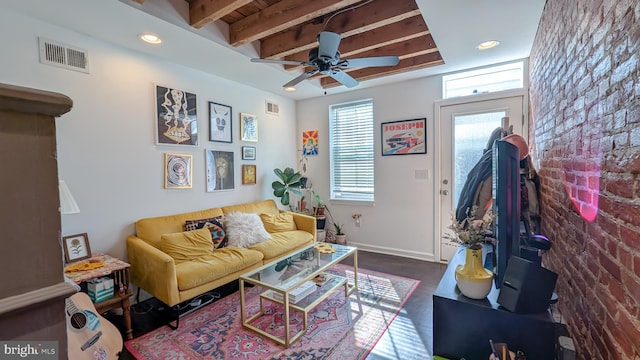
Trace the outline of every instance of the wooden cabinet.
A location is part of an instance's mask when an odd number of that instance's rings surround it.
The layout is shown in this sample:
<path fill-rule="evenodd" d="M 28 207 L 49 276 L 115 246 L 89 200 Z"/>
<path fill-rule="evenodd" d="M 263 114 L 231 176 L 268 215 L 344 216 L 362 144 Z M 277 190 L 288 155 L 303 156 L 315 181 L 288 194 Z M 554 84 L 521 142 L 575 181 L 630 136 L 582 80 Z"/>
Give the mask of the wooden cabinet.
<path fill-rule="evenodd" d="M 0 84 L 0 162 L 2 169 L 0 180 L 0 196 L 2 203 L 0 210 L 0 228 L 2 232 L 0 287 L 0 339 L 7 340 L 44 341 L 58 341 L 60 358 L 66 358 L 67 350 L 65 315 L 65 298 L 75 292 L 73 286 L 63 280 L 62 250 L 59 243 L 61 227 L 59 207 L 58 176 L 56 150 L 55 118 L 69 111 L 73 105 L 71 99 L 61 94 L 4 84 Z"/>

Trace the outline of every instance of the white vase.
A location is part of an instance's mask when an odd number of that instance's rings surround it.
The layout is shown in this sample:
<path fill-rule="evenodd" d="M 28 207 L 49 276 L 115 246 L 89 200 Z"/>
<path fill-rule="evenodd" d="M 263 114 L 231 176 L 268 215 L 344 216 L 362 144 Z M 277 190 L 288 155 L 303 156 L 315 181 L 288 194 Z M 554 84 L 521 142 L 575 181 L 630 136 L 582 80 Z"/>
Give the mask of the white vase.
<path fill-rule="evenodd" d="M 343 234 L 339 235 L 335 235 L 336 244 L 345 245 L 346 245 L 346 234 Z"/>

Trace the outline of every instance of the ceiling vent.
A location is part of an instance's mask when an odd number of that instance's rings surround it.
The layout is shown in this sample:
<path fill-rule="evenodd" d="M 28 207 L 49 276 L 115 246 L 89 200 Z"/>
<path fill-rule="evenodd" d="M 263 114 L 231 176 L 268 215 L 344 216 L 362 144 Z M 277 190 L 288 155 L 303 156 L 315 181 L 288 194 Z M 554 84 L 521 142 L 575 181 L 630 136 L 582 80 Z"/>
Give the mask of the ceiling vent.
<path fill-rule="evenodd" d="M 88 53 L 86 50 L 75 47 L 55 41 L 39 37 L 39 45 L 40 61 L 41 63 L 64 68 L 85 73 L 89 73 Z"/>

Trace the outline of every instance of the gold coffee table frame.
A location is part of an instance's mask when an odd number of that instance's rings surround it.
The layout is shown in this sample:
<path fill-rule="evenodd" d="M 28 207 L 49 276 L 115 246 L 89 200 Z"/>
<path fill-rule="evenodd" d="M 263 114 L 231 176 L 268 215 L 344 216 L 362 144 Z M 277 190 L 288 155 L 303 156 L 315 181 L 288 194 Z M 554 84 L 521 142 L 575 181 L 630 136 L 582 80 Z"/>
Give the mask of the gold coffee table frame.
<path fill-rule="evenodd" d="M 358 248 L 335 244 L 331 244 L 336 251 L 330 254 L 321 254 L 314 246 L 319 243 L 315 243 L 302 249 L 240 276 L 239 280 L 241 315 L 242 325 L 287 347 L 296 341 L 307 331 L 308 323 L 308 313 L 335 290 L 343 285 L 345 289 L 345 296 L 349 296 L 357 287 L 358 270 L 357 253 Z M 353 256 L 354 284 L 349 284 L 347 277 L 325 273 L 326 281 L 312 293 L 292 305 L 289 300 L 292 291 L 304 283 L 311 280 L 334 265 L 343 261 L 350 256 Z M 284 337 L 282 338 L 269 333 L 252 325 L 251 322 L 264 314 L 263 300 L 267 300 L 284 306 Z M 268 289 L 260 294 L 260 310 L 254 314 L 245 314 L 245 282 Z M 303 316 L 303 328 L 295 334 L 290 334 L 290 310 L 301 312 Z M 274 293 L 281 294 L 280 300 L 275 297 Z"/>

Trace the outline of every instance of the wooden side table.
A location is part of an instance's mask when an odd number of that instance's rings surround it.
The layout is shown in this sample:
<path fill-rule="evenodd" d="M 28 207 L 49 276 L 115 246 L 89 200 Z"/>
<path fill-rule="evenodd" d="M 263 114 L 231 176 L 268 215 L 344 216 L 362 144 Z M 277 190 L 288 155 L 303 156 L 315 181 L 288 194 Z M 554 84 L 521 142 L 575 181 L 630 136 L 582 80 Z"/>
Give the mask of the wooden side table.
<path fill-rule="evenodd" d="M 87 292 L 87 281 L 95 278 L 106 277 L 113 279 L 114 283 L 114 295 L 113 297 L 94 304 L 97 312 L 101 314 L 117 308 L 122 308 L 125 322 L 126 334 L 128 340 L 133 338 L 131 325 L 130 302 L 130 298 L 133 294 L 129 286 L 129 270 L 130 264 L 118 259 L 106 255 L 102 255 L 89 260 L 103 260 L 104 266 L 95 269 L 69 272 L 65 270 L 70 266 L 75 264 L 68 264 L 64 271 L 66 276 L 80 286 L 82 291 Z"/>

